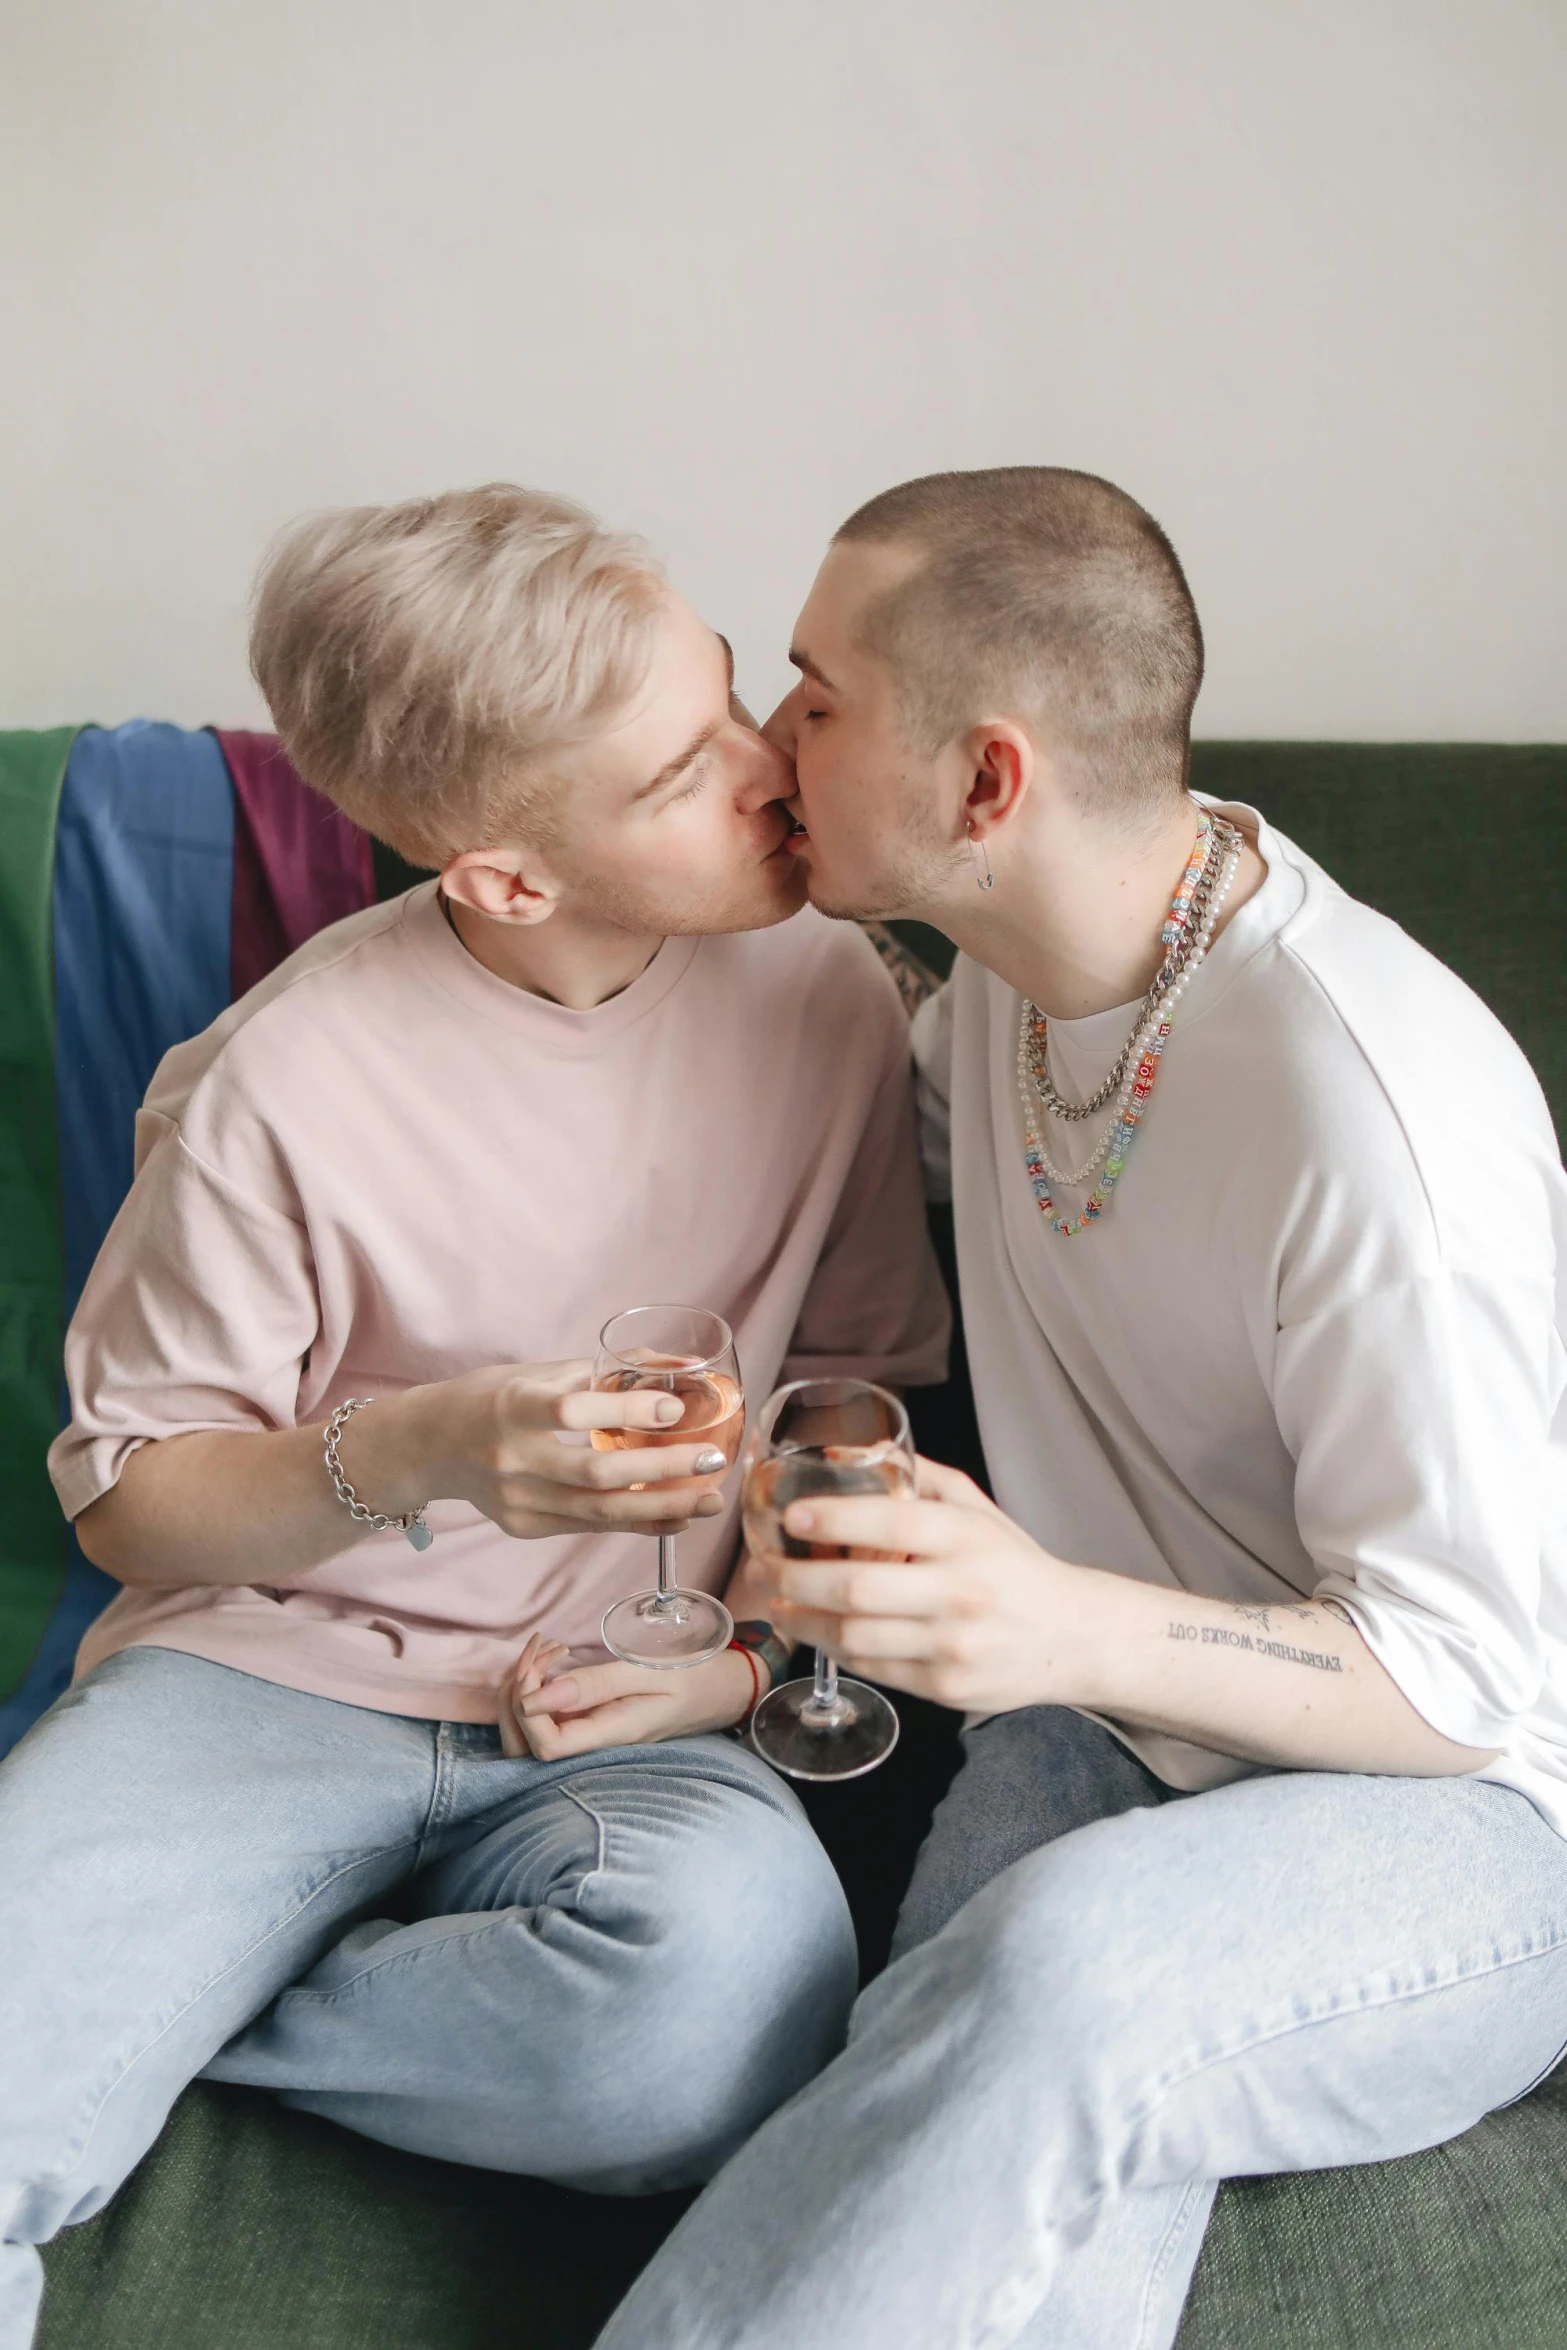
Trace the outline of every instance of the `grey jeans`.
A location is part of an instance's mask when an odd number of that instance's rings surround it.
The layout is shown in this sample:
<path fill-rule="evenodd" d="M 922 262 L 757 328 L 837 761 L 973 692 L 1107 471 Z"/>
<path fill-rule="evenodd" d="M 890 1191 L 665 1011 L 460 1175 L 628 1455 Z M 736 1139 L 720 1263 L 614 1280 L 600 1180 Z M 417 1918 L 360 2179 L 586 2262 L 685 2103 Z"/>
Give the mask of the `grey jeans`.
<path fill-rule="evenodd" d="M 791 1792 L 757 1759 L 724 1737 L 701 1737 L 548 1764 L 503 1758 L 494 1728 L 408 1719 L 303 1694 L 183 1654 L 138 1647 L 114 1656 L 61 1699 L 0 1770 L 0 2350 L 25 2350 L 41 2283 L 37 2243 L 99 2209 L 155 2138 L 175 2097 L 193 2075 L 256 2084 L 389 2145 L 614 2193 L 698 2182 L 841 2045 L 856 1976 L 852 1929 L 838 1882 Z"/>
<path fill-rule="evenodd" d="M 604 2350 L 791 2350 L 818 2336 L 872 2350 L 1169 2350 L 1220 2178 L 1376 2161 L 1442 2142 L 1536 2084 L 1567 2044 L 1567 1846 L 1520 1795 L 1490 1783 L 1279 1772 L 1194 1796 L 1173 1796 L 1098 1726 L 1060 1708 L 1004 1715 L 968 1735 L 968 1756 L 922 1853 L 888 1970 L 859 1999 L 847 2050 L 761 2129 L 701 2196 L 601 2335 Z"/>

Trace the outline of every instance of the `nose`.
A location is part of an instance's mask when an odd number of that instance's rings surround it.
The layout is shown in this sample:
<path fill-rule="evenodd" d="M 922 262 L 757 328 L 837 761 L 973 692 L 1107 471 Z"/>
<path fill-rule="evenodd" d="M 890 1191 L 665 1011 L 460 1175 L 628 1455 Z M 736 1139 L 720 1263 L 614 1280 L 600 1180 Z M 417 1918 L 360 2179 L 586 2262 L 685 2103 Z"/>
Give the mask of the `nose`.
<path fill-rule="evenodd" d="M 797 785 L 792 756 L 774 740 L 761 734 L 747 736 L 746 747 L 747 760 L 745 776 L 738 796 L 738 803 L 744 813 L 753 812 L 773 802 L 793 798 Z"/>
<path fill-rule="evenodd" d="M 796 758 L 798 729 L 795 707 L 797 687 L 786 694 L 763 725 L 762 734 L 767 741 L 780 749 L 792 764 Z"/>

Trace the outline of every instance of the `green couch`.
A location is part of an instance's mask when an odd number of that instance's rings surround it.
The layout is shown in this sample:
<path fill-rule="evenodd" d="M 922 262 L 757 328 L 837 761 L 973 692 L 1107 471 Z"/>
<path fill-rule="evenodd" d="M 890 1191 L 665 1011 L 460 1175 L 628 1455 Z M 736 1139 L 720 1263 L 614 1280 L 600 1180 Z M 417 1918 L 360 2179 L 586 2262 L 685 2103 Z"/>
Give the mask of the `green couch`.
<path fill-rule="evenodd" d="M 43 2350 L 581 2350 L 683 2204 L 679 2197 L 612 2207 L 561 2191 L 394 2154 L 247 2093 L 197 2085 L 180 2101 L 161 2142 L 106 2211 L 48 2248 Z M 1553 2081 L 1448 2146 L 1395 2164 L 1228 2185 L 1222 2192 L 1179 2340 L 1187 2350 L 1565 2350 L 1567 2328 L 1567 2088 Z M 1356 893 L 1390 912 L 1484 994 L 1531 1055 L 1562 1128 L 1567 1112 L 1567 997 L 1559 935 L 1567 905 L 1567 748 L 1224 744 L 1199 745 L 1195 779 L 1202 788 L 1254 801 Z M 813 1814 L 851 1893 L 867 1973 L 882 1962 L 896 1904 L 926 1820 L 956 1761 L 951 1717 L 906 1705 L 906 1737 L 891 1765 L 865 1782 L 816 1794 Z M 951 1387 L 920 1401 L 922 1444 L 978 1467 L 960 1349 Z M 910 942 L 941 961 L 945 942 L 910 930 Z"/>

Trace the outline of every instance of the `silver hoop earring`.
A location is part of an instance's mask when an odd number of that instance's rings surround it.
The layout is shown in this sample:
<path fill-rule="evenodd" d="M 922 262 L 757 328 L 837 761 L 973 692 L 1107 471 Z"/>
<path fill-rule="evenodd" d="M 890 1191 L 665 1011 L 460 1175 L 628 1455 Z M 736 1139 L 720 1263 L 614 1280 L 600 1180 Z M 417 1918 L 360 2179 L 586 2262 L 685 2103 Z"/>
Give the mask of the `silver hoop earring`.
<path fill-rule="evenodd" d="M 981 840 L 976 840 L 971 822 L 967 825 L 968 843 L 975 870 L 978 889 L 989 892 L 993 887 L 995 878 L 991 868 L 985 843 Z"/>

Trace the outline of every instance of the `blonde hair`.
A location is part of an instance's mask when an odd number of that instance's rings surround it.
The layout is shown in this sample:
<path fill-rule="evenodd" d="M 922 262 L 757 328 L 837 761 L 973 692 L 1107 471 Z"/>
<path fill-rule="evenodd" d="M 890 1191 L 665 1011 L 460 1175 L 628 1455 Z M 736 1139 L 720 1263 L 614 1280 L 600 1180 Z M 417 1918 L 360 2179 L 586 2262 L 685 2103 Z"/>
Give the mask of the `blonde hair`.
<path fill-rule="evenodd" d="M 525 822 L 535 838 L 550 830 L 550 813 L 539 792 L 546 753 L 576 738 L 631 699 L 647 674 L 663 589 L 661 571 L 640 540 L 607 531 L 571 501 L 499 482 L 394 506 L 348 508 L 305 519 L 280 534 L 257 577 L 250 645 L 251 665 L 289 755 L 305 779 L 412 862 L 440 867 L 463 849 L 494 844 L 505 828 Z"/>
<path fill-rule="evenodd" d="M 927 756 L 988 715 L 1032 718 L 1086 801 L 1110 817 L 1135 819 L 1186 788 L 1192 711 L 1203 676 L 1203 641 L 1195 605 L 1174 548 L 1156 521 L 1129 495 L 1102 478 L 1064 468 L 1014 467 L 926 476 L 883 493 L 855 512 L 836 534 L 838 540 L 910 545 L 925 557 L 917 570 L 874 602 L 864 627 L 865 642 L 891 669 L 904 730 Z"/>

